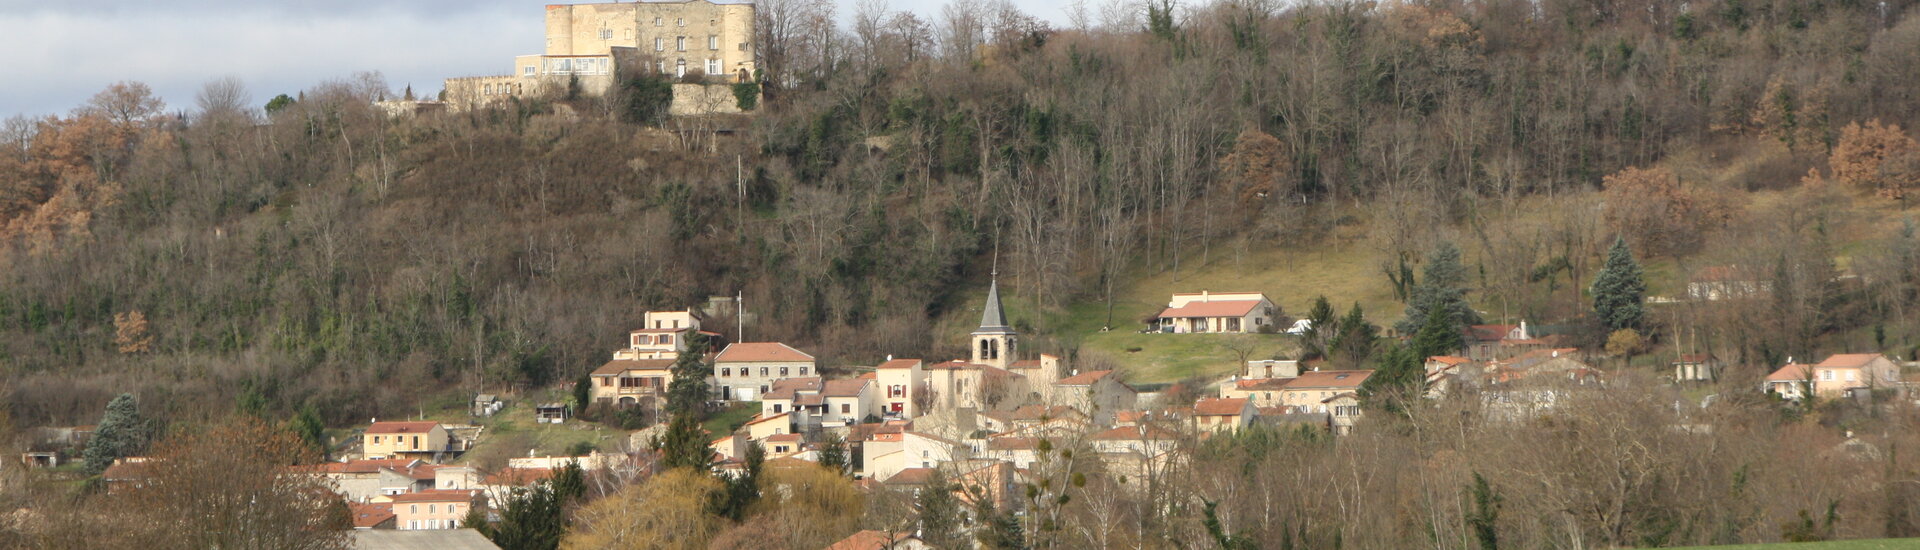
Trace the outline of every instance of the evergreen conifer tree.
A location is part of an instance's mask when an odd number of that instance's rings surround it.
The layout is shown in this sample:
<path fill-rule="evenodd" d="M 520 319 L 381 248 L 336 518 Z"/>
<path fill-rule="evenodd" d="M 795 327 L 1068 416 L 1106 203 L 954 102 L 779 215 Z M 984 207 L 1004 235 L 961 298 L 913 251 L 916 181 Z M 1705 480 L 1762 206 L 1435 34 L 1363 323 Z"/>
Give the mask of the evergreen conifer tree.
<path fill-rule="evenodd" d="M 324 425 L 317 411 L 313 405 L 309 404 L 301 408 L 289 422 L 289 429 L 314 448 L 324 458 L 330 451 L 324 432 Z"/>
<path fill-rule="evenodd" d="M 1431 253 L 1423 270 L 1423 277 L 1413 289 L 1411 298 L 1405 311 L 1406 317 L 1394 326 L 1402 334 L 1410 334 L 1419 329 L 1426 319 L 1428 310 L 1439 309 L 1447 312 L 1449 321 L 1456 328 L 1479 323 L 1481 319 L 1465 298 L 1467 274 L 1462 264 L 1460 250 L 1450 242 L 1443 242 Z"/>
<path fill-rule="evenodd" d="M 1435 308 L 1427 310 L 1427 317 L 1413 336 L 1411 344 L 1419 357 L 1423 360 L 1428 357 L 1457 353 L 1464 348 L 1464 336 L 1460 326 L 1449 319 L 1444 309 Z"/>
<path fill-rule="evenodd" d="M 1395 346 L 1384 355 L 1379 366 L 1361 385 L 1357 393 L 1359 398 L 1369 406 L 1400 415 L 1410 414 L 1412 401 L 1421 398 L 1424 392 L 1424 361 L 1412 346 Z"/>
<path fill-rule="evenodd" d="M 1301 359 L 1327 356 L 1330 338 L 1339 328 L 1334 324 L 1338 319 L 1325 295 L 1317 296 L 1305 319 L 1309 322 L 1301 334 L 1303 352 Z"/>
<path fill-rule="evenodd" d="M 725 484 L 724 491 L 719 499 L 713 504 L 715 514 L 737 521 L 745 517 L 747 511 L 761 496 L 760 482 L 762 475 L 765 458 L 765 449 L 757 443 L 753 443 L 747 449 L 744 459 L 743 470 L 739 475 L 729 478 L 724 477 L 720 480 Z"/>
<path fill-rule="evenodd" d="M 86 471 L 96 475 L 102 472 L 117 459 L 136 454 L 143 450 L 147 441 L 146 422 L 139 413 L 137 401 L 131 394 L 123 393 L 110 401 L 102 418 L 83 453 Z"/>
<path fill-rule="evenodd" d="M 1591 288 L 1596 316 L 1609 333 L 1623 329 L 1640 328 L 1644 314 L 1644 297 L 1646 288 L 1641 267 L 1634 258 L 1623 238 L 1617 238 L 1608 253 L 1606 261 Z"/>
<path fill-rule="evenodd" d="M 1365 362 L 1372 354 L 1377 337 L 1377 328 L 1365 320 L 1363 310 L 1359 303 L 1355 302 L 1349 313 L 1340 320 L 1337 331 L 1329 345 L 1328 356 L 1340 364 L 1344 368 L 1356 368 Z"/>
<path fill-rule="evenodd" d="M 915 495 L 915 507 L 918 513 L 918 524 L 922 539 L 937 548 L 964 548 L 966 544 L 961 527 L 961 504 L 954 494 L 954 487 L 942 470 L 935 469 L 929 479 L 925 489 Z"/>
<path fill-rule="evenodd" d="M 505 498 L 500 515 L 500 521 L 489 529 L 492 541 L 504 550 L 555 550 L 566 531 L 565 520 L 560 501 L 549 483 L 541 482 L 530 488 L 516 488 Z"/>

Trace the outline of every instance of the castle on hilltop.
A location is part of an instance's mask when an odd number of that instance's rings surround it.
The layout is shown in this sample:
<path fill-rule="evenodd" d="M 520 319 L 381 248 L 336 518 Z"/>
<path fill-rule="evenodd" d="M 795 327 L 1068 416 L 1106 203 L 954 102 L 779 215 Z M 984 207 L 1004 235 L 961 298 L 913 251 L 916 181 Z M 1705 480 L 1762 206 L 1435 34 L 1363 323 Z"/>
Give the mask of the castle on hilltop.
<path fill-rule="evenodd" d="M 704 75 L 708 81 L 737 82 L 751 79 L 754 71 L 754 4 L 731 0 L 653 0 L 586 4 L 552 4 L 545 7 L 545 53 L 515 57 L 513 72 L 506 75 L 450 78 L 445 81 L 445 100 L 455 109 L 466 109 L 508 100 L 562 92 L 572 87 L 585 96 L 603 96 L 614 88 L 623 72 L 652 71 L 682 79 Z M 715 95 L 711 112 L 734 112 L 731 93 L 709 94 L 695 88 L 693 96 Z M 691 110 L 684 95 L 676 86 L 675 110 Z"/>

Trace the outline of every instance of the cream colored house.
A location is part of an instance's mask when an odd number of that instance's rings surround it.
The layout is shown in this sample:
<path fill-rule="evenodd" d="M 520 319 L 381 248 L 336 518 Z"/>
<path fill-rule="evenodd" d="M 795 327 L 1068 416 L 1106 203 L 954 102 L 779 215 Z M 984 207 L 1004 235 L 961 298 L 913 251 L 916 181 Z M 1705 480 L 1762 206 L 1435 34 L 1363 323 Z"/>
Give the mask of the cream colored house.
<path fill-rule="evenodd" d="M 1251 402 L 1245 399 L 1229 398 L 1202 398 L 1194 405 L 1192 418 L 1196 428 L 1202 432 L 1215 431 L 1236 432 L 1240 429 L 1250 425 L 1256 414 L 1255 408 Z"/>
<path fill-rule="evenodd" d="M 1363 413 L 1356 392 L 1343 392 L 1322 401 L 1321 408 L 1327 412 L 1331 429 L 1335 435 L 1347 435 Z"/>
<path fill-rule="evenodd" d="M 1025 377 L 995 366 L 956 360 L 927 366 L 924 371 L 926 391 L 930 392 L 934 409 L 968 408 L 978 410 L 1008 410 L 1026 403 L 1030 390 Z"/>
<path fill-rule="evenodd" d="M 1881 354 L 1836 354 L 1812 366 L 1790 364 L 1779 369 L 1767 377 L 1767 389 L 1790 399 L 1802 398 L 1801 388 L 1810 383 L 1815 395 L 1823 397 L 1840 396 L 1850 391 L 1868 389 L 1903 389 L 1898 365 Z"/>
<path fill-rule="evenodd" d="M 1221 382 L 1218 386 L 1217 396 L 1223 398 L 1236 398 L 1249 400 L 1257 407 L 1265 408 L 1285 405 L 1282 398 L 1286 386 L 1294 379 L 1290 378 L 1257 378 L 1249 379 L 1234 377 Z"/>
<path fill-rule="evenodd" d="M 477 490 L 432 490 L 386 497 L 386 501 L 392 503 L 396 529 L 407 530 L 438 529 L 457 529 L 472 507 L 483 502 L 483 494 Z"/>
<path fill-rule="evenodd" d="M 782 343 L 772 342 L 730 344 L 715 356 L 713 370 L 715 387 L 725 399 L 737 401 L 757 401 L 761 395 L 769 392 L 774 382 L 783 379 L 817 376 L 815 360 L 813 356 Z"/>
<path fill-rule="evenodd" d="M 759 442 L 774 435 L 793 433 L 794 427 L 791 413 L 780 413 L 772 415 L 758 415 L 743 426 L 747 431 L 747 435 L 752 441 Z"/>
<path fill-rule="evenodd" d="M 682 311 L 651 311 L 644 314 L 642 327 L 629 331 L 628 346 L 624 349 L 616 350 L 613 355 L 614 360 L 675 359 L 687 348 L 689 338 L 696 332 L 715 338 L 718 334 L 701 330 L 702 316 L 691 309 Z"/>
<path fill-rule="evenodd" d="M 883 418 L 901 419 L 914 418 L 921 414 L 920 407 L 915 398 L 925 392 L 925 381 L 924 362 L 919 359 L 891 359 L 877 366 L 875 371 L 879 404 Z"/>
<path fill-rule="evenodd" d="M 889 433 L 874 433 L 862 444 L 863 476 L 874 479 L 888 479 L 902 470 L 910 468 L 934 468 L 942 463 L 970 458 L 971 447 L 953 440 L 917 432 L 906 431 Z"/>
<path fill-rule="evenodd" d="M 1294 407 L 1302 412 L 1327 413 L 1330 405 L 1326 400 L 1342 393 L 1357 392 L 1360 386 L 1374 371 L 1368 370 L 1330 370 L 1306 372 L 1288 382 L 1281 392 L 1281 405 Z"/>
<path fill-rule="evenodd" d="M 436 454 L 452 451 L 451 439 L 445 427 L 434 421 L 417 421 L 399 422 L 373 422 L 362 435 L 362 458 L 413 458 L 432 459 Z"/>
<path fill-rule="evenodd" d="M 590 392 L 594 402 L 621 408 L 636 406 L 659 407 L 664 405 L 667 387 L 671 384 L 674 359 L 615 359 L 598 368 L 590 375 L 591 385 Z"/>
<path fill-rule="evenodd" d="M 626 72 L 645 71 L 679 78 L 700 73 L 717 82 L 733 82 L 751 79 L 755 69 L 754 4 L 742 1 L 661 1 L 547 5 L 545 11 L 545 49 L 543 54 L 516 56 L 511 74 L 446 79 L 446 101 L 458 110 L 524 98 L 564 93 L 571 90 L 590 97 L 605 96 Z M 682 85 L 676 85 L 675 112 L 681 113 Z M 739 112 L 731 102 L 711 107 L 722 112 Z M 701 93 L 708 91 L 700 86 L 684 85 L 688 92 Z"/>
<path fill-rule="evenodd" d="M 1252 333 L 1274 324 L 1279 315 L 1279 308 L 1262 293 L 1252 292 L 1213 293 L 1204 292 L 1174 294 L 1167 307 L 1157 317 L 1157 331 L 1173 333 Z"/>

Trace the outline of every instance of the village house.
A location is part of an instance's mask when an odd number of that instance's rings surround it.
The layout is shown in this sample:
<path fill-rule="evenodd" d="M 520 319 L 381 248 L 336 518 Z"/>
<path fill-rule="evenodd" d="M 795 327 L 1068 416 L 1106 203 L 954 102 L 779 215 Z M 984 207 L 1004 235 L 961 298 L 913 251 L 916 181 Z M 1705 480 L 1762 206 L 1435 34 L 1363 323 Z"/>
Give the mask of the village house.
<path fill-rule="evenodd" d="M 769 437 L 776 435 L 793 433 L 795 428 L 790 412 L 770 415 L 760 414 L 743 425 L 749 439 L 756 442 L 762 442 Z"/>
<path fill-rule="evenodd" d="M 1270 407 L 1281 406 L 1285 388 L 1294 378 L 1268 378 L 1246 379 L 1233 377 L 1219 383 L 1217 396 L 1223 398 L 1247 399 L 1257 407 Z"/>
<path fill-rule="evenodd" d="M 642 71 L 683 79 L 690 75 L 704 75 L 718 83 L 749 80 L 755 69 L 754 6 L 751 2 L 724 0 L 659 0 L 644 2 L 547 5 L 545 12 L 545 53 L 516 56 L 511 74 L 446 79 L 445 100 L 456 110 L 564 93 L 600 98 L 613 92 L 625 76 Z M 738 113 L 729 87 L 674 84 L 671 110 L 676 114 Z"/>
<path fill-rule="evenodd" d="M 1327 400 L 1341 393 L 1356 392 L 1362 384 L 1375 371 L 1367 370 L 1326 370 L 1306 372 L 1288 382 L 1281 392 L 1281 405 L 1294 407 L 1297 411 L 1323 413 L 1329 412 Z"/>
<path fill-rule="evenodd" d="M 1740 266 L 1723 265 L 1705 267 L 1696 271 L 1687 285 L 1687 295 L 1690 300 L 1715 301 L 1750 298 L 1771 292 L 1771 282 L 1762 280 Z"/>
<path fill-rule="evenodd" d="M 1279 308 L 1261 292 L 1242 292 L 1214 293 L 1203 291 L 1199 293 L 1186 293 L 1174 294 L 1167 307 L 1157 315 L 1154 331 L 1170 333 L 1248 333 L 1277 331 L 1280 327 L 1273 327 L 1279 314 Z"/>
<path fill-rule="evenodd" d="M 918 359 L 889 359 L 875 368 L 876 381 L 879 386 L 879 398 L 883 419 L 897 419 L 918 417 L 922 412 L 920 406 L 915 398 L 925 393 L 924 362 Z"/>
<path fill-rule="evenodd" d="M 675 359 L 614 359 L 592 372 L 589 377 L 591 381 L 590 394 L 595 403 L 620 408 L 642 406 L 652 409 L 663 405 L 666 391 L 673 377 L 671 369 Z"/>
<path fill-rule="evenodd" d="M 105 484 L 108 494 L 119 494 L 143 487 L 152 476 L 156 461 L 147 457 L 126 457 L 114 460 L 101 474 L 101 481 Z"/>
<path fill-rule="evenodd" d="M 1564 378 L 1580 385 L 1598 384 L 1601 371 L 1579 359 L 1579 350 L 1575 348 L 1536 349 L 1505 360 L 1489 362 L 1485 367 L 1486 382 L 1493 386 L 1513 383 L 1521 379 L 1549 375 Z"/>
<path fill-rule="evenodd" d="M 1787 364 L 1766 377 L 1766 389 L 1789 399 L 1803 398 L 1802 388 L 1810 385 L 1815 395 L 1822 397 L 1834 397 L 1857 391 L 1877 389 L 1898 389 L 1903 387 L 1898 365 L 1881 354 L 1835 354 L 1815 365 Z"/>
<path fill-rule="evenodd" d="M 1320 409 L 1328 414 L 1328 426 L 1335 435 L 1348 435 L 1361 415 L 1361 409 L 1357 394 L 1353 392 L 1343 392 L 1322 400 Z"/>
<path fill-rule="evenodd" d="M 1526 322 L 1523 321 L 1516 325 L 1499 324 L 1495 325 L 1474 325 L 1463 328 L 1464 349 L 1463 353 L 1468 360 L 1483 362 L 1504 359 L 1527 352 L 1544 348 L 1550 345 L 1549 338 L 1542 338 L 1535 335 Z"/>
<path fill-rule="evenodd" d="M 1677 382 L 1705 382 L 1714 380 L 1723 367 L 1721 361 L 1711 354 L 1681 354 L 1671 365 L 1673 372 L 1673 379 Z"/>
<path fill-rule="evenodd" d="M 1197 430 L 1204 432 L 1216 431 L 1235 432 L 1251 424 L 1256 412 L 1254 405 L 1246 399 L 1232 398 L 1200 398 L 1193 407 L 1192 419 Z"/>
<path fill-rule="evenodd" d="M 863 476 L 878 479 L 887 479 L 907 468 L 932 468 L 942 463 L 969 458 L 971 447 L 949 439 L 919 432 L 904 431 L 892 433 L 874 433 L 862 445 Z"/>
<path fill-rule="evenodd" d="M 415 459 L 395 458 L 390 459 L 366 459 L 298 466 L 293 467 L 293 471 L 326 478 L 331 482 L 337 492 L 349 502 L 360 503 L 369 502 L 379 496 L 406 493 L 415 485 L 411 476 L 397 476 L 383 472 L 405 472 L 424 465 L 424 462 Z"/>
<path fill-rule="evenodd" d="M 714 358 L 713 369 L 714 383 L 718 393 L 724 399 L 736 401 L 755 401 L 770 391 L 774 382 L 782 379 L 817 375 L 814 357 L 782 343 L 772 342 L 736 343 L 727 346 Z"/>
<path fill-rule="evenodd" d="M 1061 358 L 1056 355 L 1041 353 L 1038 359 L 1019 360 L 1009 363 L 1007 370 L 1024 378 L 1035 399 L 1041 402 L 1053 402 L 1054 396 L 1053 392 L 1060 378 L 1063 367 Z"/>
<path fill-rule="evenodd" d="M 1054 397 L 1051 403 L 1087 413 L 1093 425 L 1111 426 L 1114 412 L 1134 408 L 1138 395 L 1137 391 L 1126 383 L 1113 370 L 1098 370 L 1075 374 L 1057 382 L 1051 393 Z"/>
<path fill-rule="evenodd" d="M 642 328 L 629 330 L 628 347 L 614 351 L 613 360 L 669 359 L 677 359 L 679 355 L 687 349 L 689 339 L 696 333 L 711 338 L 718 338 L 719 334 L 701 330 L 702 316 L 697 312 L 689 309 L 681 311 L 649 311 L 644 314 Z"/>
<path fill-rule="evenodd" d="M 409 458 L 427 460 L 437 460 L 442 454 L 455 451 L 452 439 L 445 426 L 433 421 L 375 421 L 362 433 L 362 458 Z"/>
<path fill-rule="evenodd" d="M 1019 407 L 1010 411 L 992 411 L 982 412 L 977 415 L 977 428 L 996 434 L 1016 433 L 1055 436 L 1082 431 L 1091 426 L 1091 418 L 1076 408 L 1059 405 L 1051 406 L 1035 404 Z"/>
<path fill-rule="evenodd" d="M 1467 381 L 1477 382 L 1483 372 L 1477 371 L 1478 365 L 1468 358 L 1457 356 L 1433 356 L 1427 358 L 1424 364 L 1425 396 L 1430 399 L 1440 399 L 1453 390 L 1455 386 Z"/>
<path fill-rule="evenodd" d="M 461 520 L 469 513 L 471 507 L 482 502 L 483 495 L 477 490 L 431 490 L 385 497 L 385 501 L 392 505 L 396 528 L 404 530 L 439 529 L 459 529 Z"/>

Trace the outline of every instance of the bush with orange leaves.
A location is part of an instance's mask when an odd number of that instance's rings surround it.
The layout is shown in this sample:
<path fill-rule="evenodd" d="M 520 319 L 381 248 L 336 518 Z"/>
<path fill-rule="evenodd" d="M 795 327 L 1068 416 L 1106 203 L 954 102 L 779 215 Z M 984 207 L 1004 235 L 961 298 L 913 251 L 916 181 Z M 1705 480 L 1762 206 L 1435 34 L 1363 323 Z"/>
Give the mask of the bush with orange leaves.
<path fill-rule="evenodd" d="M 1902 200 L 1907 192 L 1920 178 L 1920 143 L 1905 134 L 1897 124 L 1883 124 L 1875 118 L 1864 125 L 1855 122 L 1842 129 L 1840 140 L 1830 156 L 1830 168 L 1834 178 L 1848 186 L 1873 192 L 1883 198 Z"/>
<path fill-rule="evenodd" d="M 1630 241 L 1635 248 L 1650 256 L 1668 255 L 1676 256 L 1695 252 L 1705 241 L 1706 233 L 1716 227 L 1724 226 L 1732 217 L 1732 208 L 1718 197 L 1683 186 L 1678 177 L 1666 168 L 1647 168 L 1629 167 L 1605 178 L 1603 182 L 1604 216 L 1609 228 Z"/>

